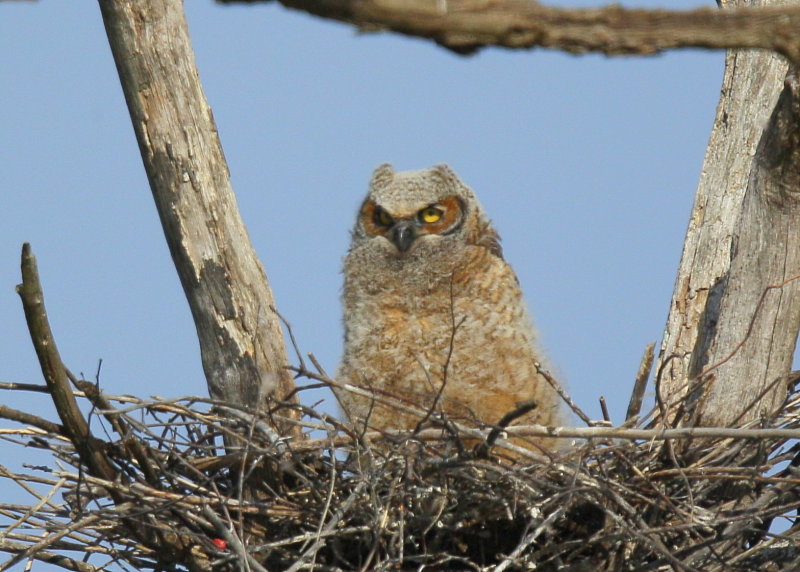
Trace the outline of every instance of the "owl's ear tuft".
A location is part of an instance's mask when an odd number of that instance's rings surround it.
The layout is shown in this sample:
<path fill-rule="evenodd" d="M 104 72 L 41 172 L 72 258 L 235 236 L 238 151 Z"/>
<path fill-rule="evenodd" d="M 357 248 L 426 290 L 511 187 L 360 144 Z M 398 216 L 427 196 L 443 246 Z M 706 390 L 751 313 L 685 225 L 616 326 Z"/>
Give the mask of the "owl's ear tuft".
<path fill-rule="evenodd" d="M 376 168 L 373 173 L 370 182 L 370 188 L 384 187 L 391 183 L 394 178 L 395 171 L 392 165 L 388 163 L 383 163 Z"/>
<path fill-rule="evenodd" d="M 442 180 L 459 185 L 463 185 L 462 181 L 451 167 L 446 164 L 439 164 L 434 166 L 432 170 L 436 172 L 440 176 Z"/>

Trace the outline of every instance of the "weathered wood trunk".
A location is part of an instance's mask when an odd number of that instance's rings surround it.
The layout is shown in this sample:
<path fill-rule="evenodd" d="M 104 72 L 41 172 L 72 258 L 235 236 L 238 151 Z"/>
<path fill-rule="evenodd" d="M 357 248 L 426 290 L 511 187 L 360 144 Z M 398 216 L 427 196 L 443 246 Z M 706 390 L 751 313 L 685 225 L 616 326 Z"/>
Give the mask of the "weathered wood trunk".
<path fill-rule="evenodd" d="M 789 83 L 784 87 L 788 66 L 781 57 L 765 52 L 731 50 L 727 56 L 721 96 L 690 221 L 657 367 L 657 391 L 663 407 L 660 421 L 665 424 L 691 424 L 722 425 L 749 420 L 778 404 L 785 395 L 785 384 L 774 381 L 788 375 L 798 328 L 798 282 L 790 282 L 781 289 L 772 289 L 761 299 L 767 287 L 781 283 L 800 270 L 797 230 L 800 218 L 797 201 L 797 124 L 789 124 L 796 95 Z"/>
<path fill-rule="evenodd" d="M 181 0 L 99 0 L 102 15 L 147 174 L 166 238 L 196 325 L 209 392 L 214 399 L 251 406 L 263 405 L 270 396 L 283 397 L 293 389 L 293 379 L 285 368 L 287 361 L 281 328 L 274 310 L 271 290 L 238 211 L 214 120 L 200 85 Z"/>

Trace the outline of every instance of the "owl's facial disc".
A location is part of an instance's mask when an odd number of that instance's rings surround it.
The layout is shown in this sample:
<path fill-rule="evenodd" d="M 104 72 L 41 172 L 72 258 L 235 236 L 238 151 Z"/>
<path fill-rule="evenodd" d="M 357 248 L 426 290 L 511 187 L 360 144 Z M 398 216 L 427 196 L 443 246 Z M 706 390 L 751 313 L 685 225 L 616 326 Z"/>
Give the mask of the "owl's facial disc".
<path fill-rule="evenodd" d="M 461 227 L 464 217 L 464 208 L 462 200 L 455 196 L 449 196 L 436 203 L 430 204 L 420 209 L 404 209 L 400 212 L 392 212 L 377 204 L 371 199 L 366 200 L 362 207 L 360 215 L 362 227 L 368 236 L 382 236 L 389 240 L 400 253 L 405 253 L 411 248 L 417 239 L 426 235 L 445 235 L 452 234 Z"/>

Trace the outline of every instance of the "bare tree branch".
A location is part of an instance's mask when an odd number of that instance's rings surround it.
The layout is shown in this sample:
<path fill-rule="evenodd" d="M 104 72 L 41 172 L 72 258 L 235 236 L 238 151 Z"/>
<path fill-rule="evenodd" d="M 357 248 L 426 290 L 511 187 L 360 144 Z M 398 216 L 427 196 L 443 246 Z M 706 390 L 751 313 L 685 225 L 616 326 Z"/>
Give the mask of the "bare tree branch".
<path fill-rule="evenodd" d="M 489 46 L 522 49 L 542 47 L 575 53 L 598 52 L 608 55 L 650 55 L 677 48 L 760 48 L 777 52 L 794 61 L 800 61 L 800 10 L 796 7 L 743 8 L 732 10 L 701 9 L 682 12 L 659 10 L 624 9 L 616 5 L 593 9 L 568 9 L 550 7 L 526 0 L 280 0 L 281 5 L 318 16 L 353 24 L 363 31 L 390 31 L 431 40 L 457 53 L 468 54 Z M 224 4 L 267 2 L 271 0 L 216 0 Z"/>

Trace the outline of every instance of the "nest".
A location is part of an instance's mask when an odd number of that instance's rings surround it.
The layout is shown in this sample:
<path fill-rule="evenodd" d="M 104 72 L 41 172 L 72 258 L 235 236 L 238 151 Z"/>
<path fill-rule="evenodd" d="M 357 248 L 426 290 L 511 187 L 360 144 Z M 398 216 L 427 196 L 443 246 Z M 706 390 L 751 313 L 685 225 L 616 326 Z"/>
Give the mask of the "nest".
<path fill-rule="evenodd" d="M 48 392 L 63 425 L 0 405 L 0 417 L 23 425 L 0 430 L 0 437 L 23 452 L 23 447 L 43 449 L 48 461 L 19 472 L 0 466 L 0 477 L 14 482 L 35 498 L 29 505 L 0 503 L 0 551 L 10 554 L 0 571 L 30 559 L 48 562 L 69 570 L 189 570 L 193 572 L 240 570 L 349 570 L 736 571 L 800 569 L 798 540 L 800 396 L 793 390 L 777 412 L 739 428 L 648 428 L 629 411 L 630 424 L 622 427 L 599 426 L 572 405 L 586 428 L 510 427 L 533 404 L 522 404 L 493 427 L 466 427 L 438 412 L 411 407 L 422 419 L 417 430 L 390 434 L 360 431 L 291 400 L 257 411 L 200 398 L 153 400 L 104 395 L 96 384 L 73 377 L 60 361 L 47 321 L 34 263 L 23 248 L 23 284 L 19 287 L 28 323 L 47 386 L 0 384 L 0 389 Z M 311 373 L 301 364 L 297 373 L 316 382 L 359 393 L 363 388 L 337 385 L 322 373 Z M 524 447 L 525 440 L 565 441 L 557 451 Z M 638 377 L 631 408 L 638 414 L 648 367 Z M 391 405 L 407 412 L 410 404 L 389 398 Z"/>
<path fill-rule="evenodd" d="M 797 449 L 788 439 L 799 434 L 800 398 L 789 398 L 767 426 L 720 430 L 647 430 L 640 428 L 588 427 L 555 431 L 588 438 L 567 444 L 561 453 L 519 455 L 515 445 L 496 436 L 491 447 L 465 447 L 477 434 L 465 435 L 441 418 L 431 419 L 439 428 L 389 435 L 361 434 L 300 404 L 278 403 L 265 415 L 199 398 L 151 401 L 102 395 L 92 383 L 75 380 L 93 415 L 93 444 L 115 469 L 115 480 L 101 479 L 61 426 L 3 408 L 1 416 L 33 424 L 3 431 L 2 438 L 18 446 L 45 449 L 53 459 L 48 466 L 27 467 L 27 473 L 2 472 L 38 498 L 29 506 L 2 504 L 1 549 L 13 555 L 3 566 L 34 558 L 72 570 L 128 569 L 145 570 L 699 570 L 794 570 L 800 558 L 794 518 L 798 503 Z M 304 428 L 305 438 L 283 439 L 272 430 L 278 418 Z M 543 428 L 514 428 L 515 435 L 542 434 Z"/>

